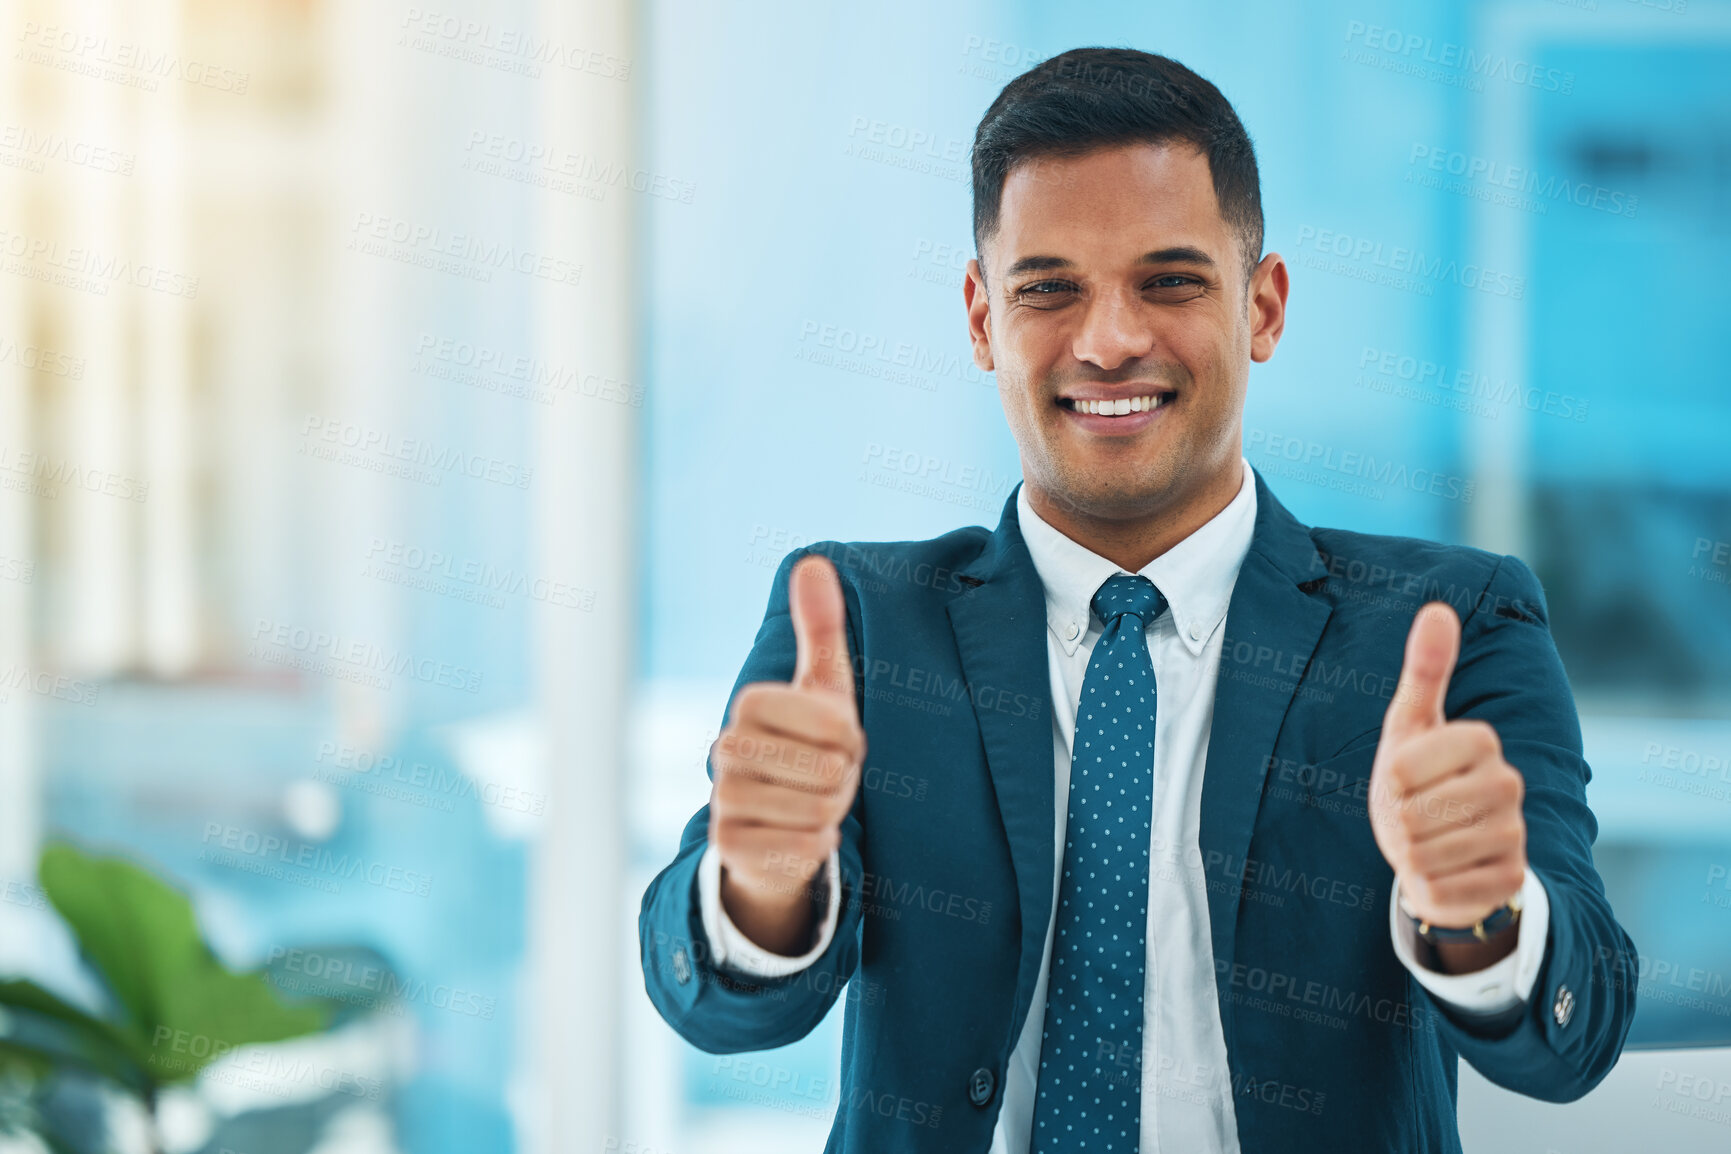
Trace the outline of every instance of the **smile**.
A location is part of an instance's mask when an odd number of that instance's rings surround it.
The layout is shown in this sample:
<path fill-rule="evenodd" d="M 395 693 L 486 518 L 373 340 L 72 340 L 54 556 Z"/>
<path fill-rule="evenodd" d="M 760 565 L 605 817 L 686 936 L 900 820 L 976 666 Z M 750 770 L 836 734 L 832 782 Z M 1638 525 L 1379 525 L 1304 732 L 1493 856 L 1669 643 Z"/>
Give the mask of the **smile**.
<path fill-rule="evenodd" d="M 1162 393 L 1110 400 L 1094 400 L 1059 397 L 1058 402 L 1061 406 L 1076 412 L 1093 415 L 1116 417 L 1152 410 L 1170 402 L 1173 393 Z"/>

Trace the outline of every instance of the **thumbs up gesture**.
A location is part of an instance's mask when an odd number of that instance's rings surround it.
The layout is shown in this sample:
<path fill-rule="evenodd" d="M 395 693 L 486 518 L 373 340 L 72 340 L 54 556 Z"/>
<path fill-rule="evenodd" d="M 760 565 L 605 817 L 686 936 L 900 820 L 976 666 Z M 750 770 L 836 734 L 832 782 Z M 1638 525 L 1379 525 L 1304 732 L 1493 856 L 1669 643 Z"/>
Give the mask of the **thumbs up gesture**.
<path fill-rule="evenodd" d="M 1474 719 L 1447 720 L 1442 709 L 1460 645 L 1460 621 L 1447 602 L 1431 602 L 1420 609 L 1409 631 L 1400 678 L 1384 720 L 1371 775 L 1369 812 L 1376 843 L 1397 876 L 1401 894 L 1414 914 L 1438 927 L 1468 927 L 1491 913 L 1520 890 L 1526 867 L 1523 777 L 1503 757 L 1499 736 L 1490 724 Z"/>
<path fill-rule="evenodd" d="M 756 682 L 743 686 L 732 700 L 729 720 L 711 748 L 713 775 L 709 835 L 722 863 L 721 901 L 731 921 L 752 941 L 775 954 L 803 953 L 819 911 L 810 882 L 840 843 L 840 826 L 853 803 L 865 752 L 865 738 L 855 705 L 853 671 L 846 639 L 846 610 L 839 577 L 828 559 L 814 555 L 799 559 L 789 577 L 789 603 L 798 652 L 792 682 Z"/>

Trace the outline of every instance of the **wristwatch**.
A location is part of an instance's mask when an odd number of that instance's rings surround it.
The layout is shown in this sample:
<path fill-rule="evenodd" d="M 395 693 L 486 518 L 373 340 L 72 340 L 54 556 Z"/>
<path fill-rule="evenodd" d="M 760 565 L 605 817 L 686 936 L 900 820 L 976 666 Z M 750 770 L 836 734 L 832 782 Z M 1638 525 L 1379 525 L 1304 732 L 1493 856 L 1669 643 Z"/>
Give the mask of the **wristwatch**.
<path fill-rule="evenodd" d="M 1518 890 L 1508 901 L 1469 927 L 1437 927 L 1414 914 L 1406 902 L 1403 893 L 1397 896 L 1398 905 L 1402 913 L 1412 921 L 1419 938 L 1429 944 L 1487 941 L 1489 937 L 1515 924 L 1522 909 L 1521 895 Z"/>
<path fill-rule="evenodd" d="M 1491 937 L 1517 925 L 1522 905 L 1519 891 L 1500 907 L 1469 927 L 1437 927 L 1414 914 L 1397 888 L 1397 906 L 1404 916 L 1404 937 L 1419 964 L 1429 970 L 1450 972 L 1443 963 L 1437 946 L 1488 941 Z"/>

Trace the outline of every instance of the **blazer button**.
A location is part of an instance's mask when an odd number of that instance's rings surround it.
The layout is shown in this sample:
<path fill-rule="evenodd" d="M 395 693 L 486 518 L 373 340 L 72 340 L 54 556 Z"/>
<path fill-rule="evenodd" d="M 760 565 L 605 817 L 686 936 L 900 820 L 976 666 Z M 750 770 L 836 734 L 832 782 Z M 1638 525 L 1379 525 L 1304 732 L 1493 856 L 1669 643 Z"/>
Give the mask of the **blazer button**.
<path fill-rule="evenodd" d="M 1571 1018 L 1575 1002 L 1574 996 L 1567 985 L 1559 985 L 1555 997 L 1553 1008 L 1554 1019 L 1559 1027 L 1566 1026 Z"/>
<path fill-rule="evenodd" d="M 968 1090 L 970 1100 L 976 1107 L 983 1107 L 990 1102 L 995 1088 L 995 1076 L 991 1070 L 983 1067 L 975 1070 L 970 1079 Z"/>
<path fill-rule="evenodd" d="M 691 978 L 691 969 L 685 949 L 677 946 L 672 956 L 672 969 L 677 982 L 685 985 Z"/>

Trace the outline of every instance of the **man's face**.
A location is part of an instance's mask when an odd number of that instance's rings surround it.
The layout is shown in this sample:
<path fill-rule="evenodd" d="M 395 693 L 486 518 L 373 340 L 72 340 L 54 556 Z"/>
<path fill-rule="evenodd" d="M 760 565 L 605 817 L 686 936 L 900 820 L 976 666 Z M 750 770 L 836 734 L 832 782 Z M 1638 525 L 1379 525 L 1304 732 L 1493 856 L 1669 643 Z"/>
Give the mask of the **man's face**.
<path fill-rule="evenodd" d="M 1275 253 L 1255 268 L 1247 294 L 1239 242 L 1219 212 L 1206 155 L 1184 142 L 1105 147 L 1074 158 L 1042 158 L 1013 167 L 1003 186 L 999 228 L 984 244 L 989 287 L 971 260 L 965 289 L 976 365 L 995 374 L 1009 426 L 1020 447 L 1024 478 L 1036 503 L 1104 520 L 1133 520 L 1181 510 L 1221 492 L 1236 493 L 1241 475 L 1241 420 L 1250 360 L 1268 360 L 1283 326 L 1287 269 Z M 1122 416 L 1085 412 L 1100 400 L 1140 409 Z"/>

